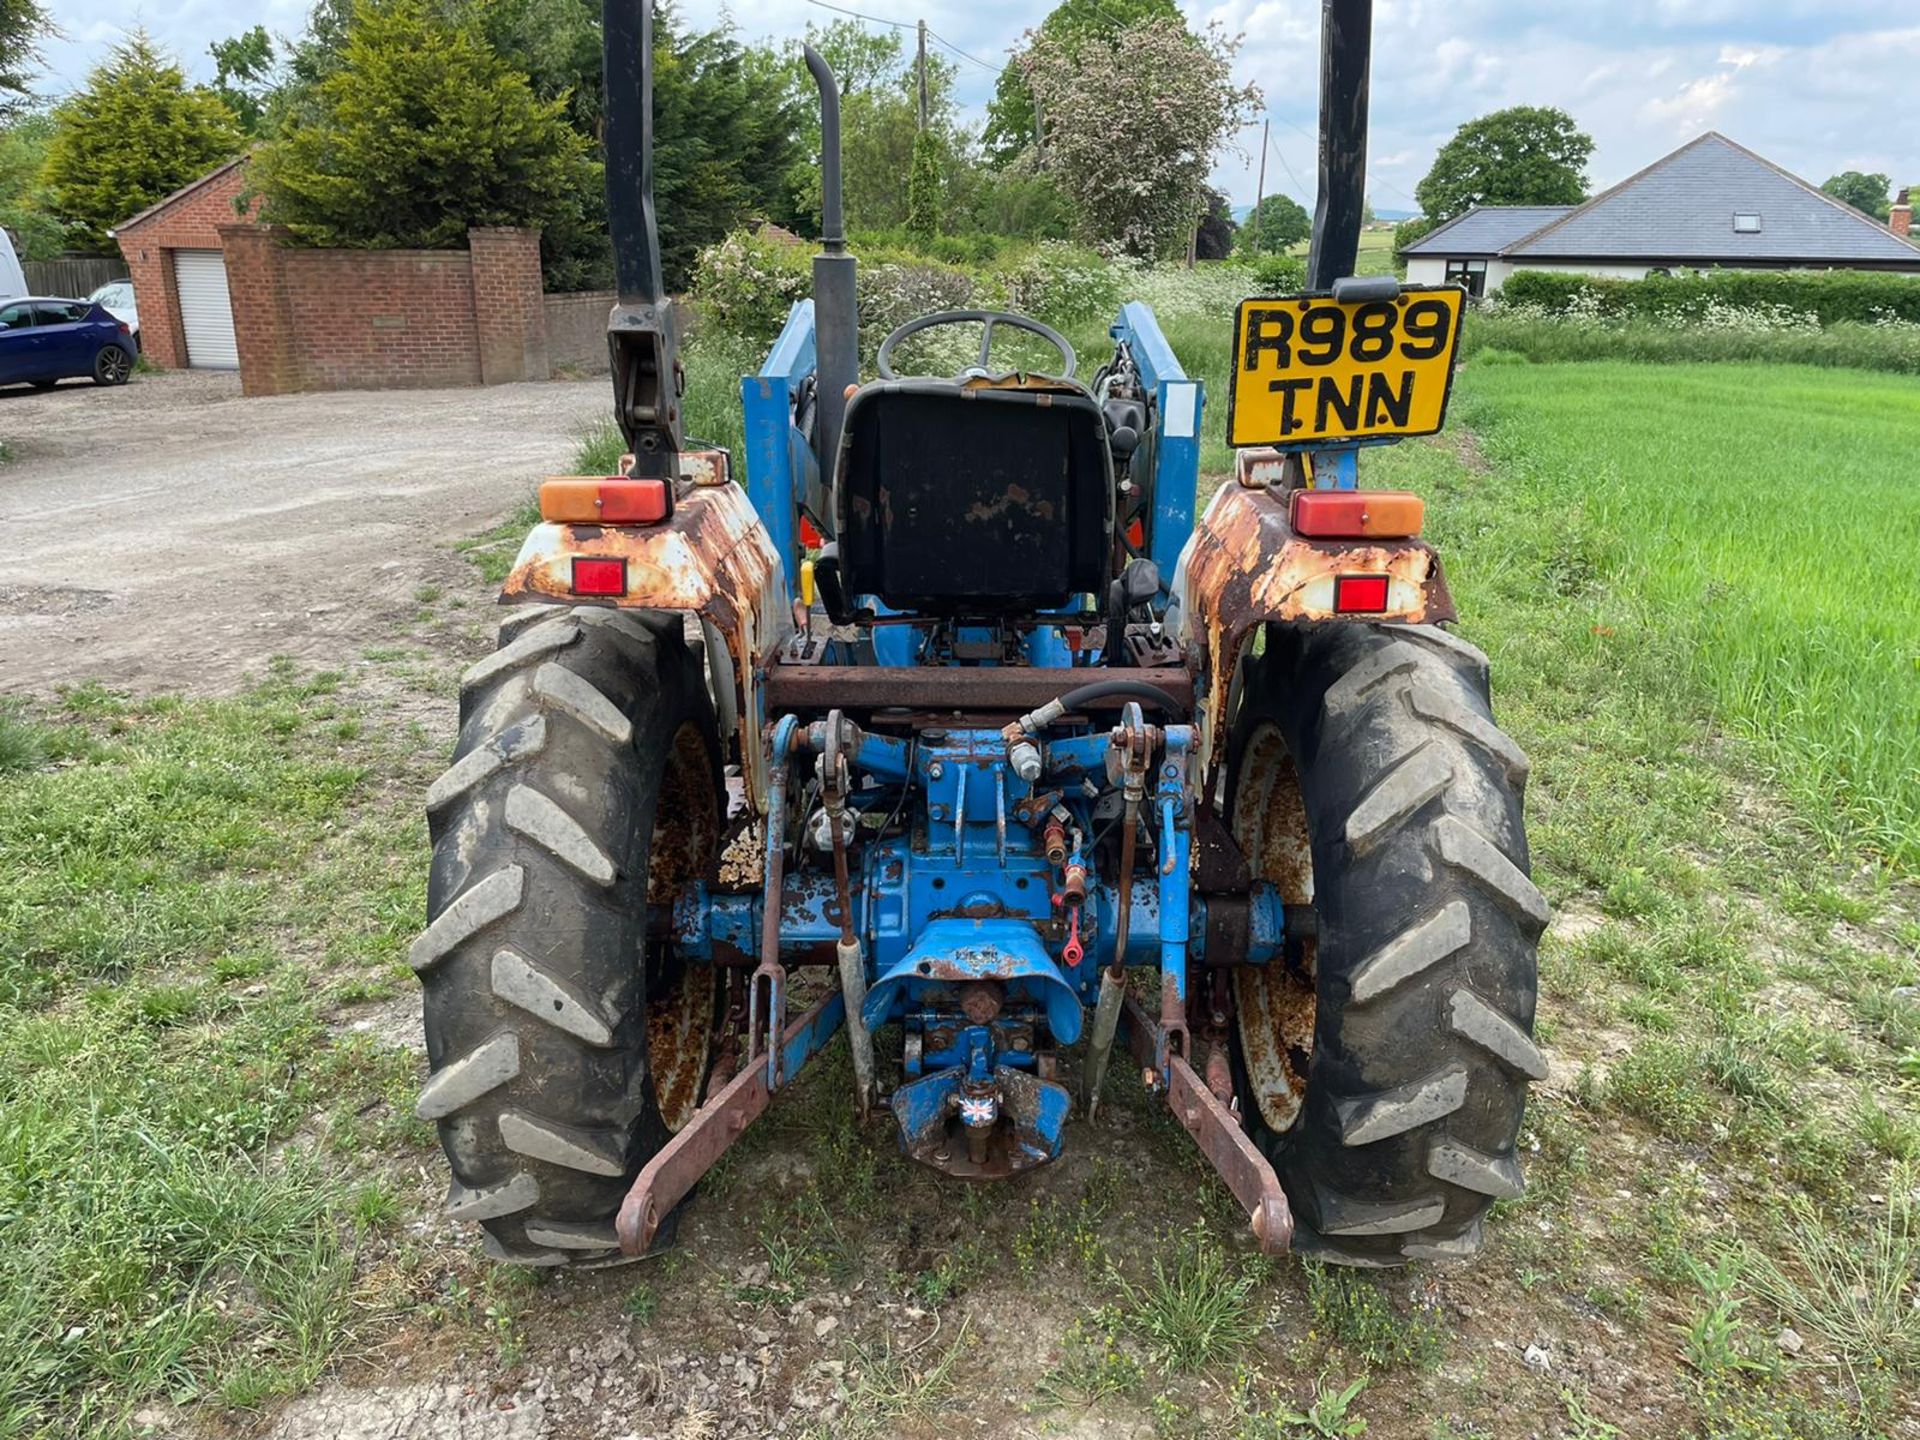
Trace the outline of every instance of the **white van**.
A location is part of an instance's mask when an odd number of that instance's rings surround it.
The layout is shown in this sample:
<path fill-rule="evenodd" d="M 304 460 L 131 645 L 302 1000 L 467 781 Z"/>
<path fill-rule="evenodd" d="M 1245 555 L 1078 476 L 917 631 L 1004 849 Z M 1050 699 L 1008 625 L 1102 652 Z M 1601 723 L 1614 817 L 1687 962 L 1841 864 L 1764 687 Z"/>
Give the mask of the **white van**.
<path fill-rule="evenodd" d="M 4 228 L 0 228 L 0 300 L 25 295 L 27 290 L 23 269 L 17 257 L 11 236 Z"/>

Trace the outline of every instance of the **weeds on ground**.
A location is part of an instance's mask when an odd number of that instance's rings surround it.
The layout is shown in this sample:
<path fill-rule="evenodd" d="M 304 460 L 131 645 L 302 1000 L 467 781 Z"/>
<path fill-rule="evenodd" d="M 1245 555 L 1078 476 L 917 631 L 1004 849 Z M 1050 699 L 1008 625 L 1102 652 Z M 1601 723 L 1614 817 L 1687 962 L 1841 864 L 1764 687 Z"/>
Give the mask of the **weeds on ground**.
<path fill-rule="evenodd" d="M 1256 1340 L 1264 1327 L 1264 1317 L 1254 1291 L 1268 1269 L 1266 1263 L 1234 1263 L 1205 1230 L 1196 1226 L 1179 1238 L 1171 1268 L 1158 1253 L 1153 1259 L 1153 1281 L 1138 1286 L 1116 1271 L 1110 1272 L 1123 1325 L 1140 1340 L 1152 1359 L 1173 1371 L 1187 1371 L 1231 1361 Z"/>
<path fill-rule="evenodd" d="M 847 1428 L 857 1434 L 876 1431 L 885 1423 L 921 1417 L 952 1393 L 954 1365 L 968 1347 L 971 1322 L 963 1320 L 953 1338 L 943 1347 L 924 1357 L 915 1346 L 896 1345 L 889 1335 L 871 1350 L 854 1341 L 849 1344 L 859 1374 L 848 1392 Z"/>
<path fill-rule="evenodd" d="M 1779 1246 L 1766 1251 L 1751 1249 L 1743 1259 L 1754 1291 L 1781 1315 L 1810 1327 L 1831 1345 L 1850 1372 L 1882 1372 L 1920 1378 L 1920 1232 L 1915 1222 L 1916 1187 L 1920 1187 L 1920 1169 L 1900 1163 L 1886 1176 L 1884 1201 L 1866 1200 L 1870 1213 L 1861 1238 L 1836 1241 L 1835 1226 L 1804 1196 L 1787 1194 Z M 1779 1253 L 1791 1258 L 1783 1265 Z"/>
<path fill-rule="evenodd" d="M 1446 1348 L 1444 1334 L 1436 1321 L 1424 1314 L 1402 1314 L 1382 1289 L 1380 1281 L 1371 1273 L 1307 1260 L 1301 1262 L 1316 1333 L 1333 1340 L 1368 1371 L 1405 1367 L 1424 1367 L 1436 1363 Z"/>
<path fill-rule="evenodd" d="M 1236 1440 L 1356 1440 L 1370 1429 L 1367 1419 L 1351 1414 L 1352 1407 L 1371 1382 L 1364 1374 L 1342 1386 L 1323 1375 L 1314 1382 L 1312 1397 L 1305 1411 L 1284 1403 L 1269 1411 L 1257 1411 L 1244 1416 L 1236 1431 Z"/>

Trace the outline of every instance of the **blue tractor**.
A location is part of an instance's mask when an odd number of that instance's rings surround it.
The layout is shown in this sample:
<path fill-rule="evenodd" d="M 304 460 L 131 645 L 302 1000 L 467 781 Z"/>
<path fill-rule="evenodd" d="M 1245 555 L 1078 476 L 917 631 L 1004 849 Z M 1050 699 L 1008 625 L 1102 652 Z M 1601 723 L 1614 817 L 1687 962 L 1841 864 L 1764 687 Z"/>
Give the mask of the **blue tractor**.
<path fill-rule="evenodd" d="M 609 325 L 616 414 L 630 450 L 615 475 L 552 479 L 506 586 L 499 649 L 465 675 L 455 762 L 430 789 L 430 922 L 410 953 L 423 984 L 431 1071 L 417 1110 L 438 1123 L 452 1170 L 449 1213 L 479 1223 L 496 1258 L 535 1265 L 614 1264 L 661 1244 L 696 1181 L 837 1034 L 845 1033 L 858 1112 L 888 1111 L 906 1155 L 957 1180 L 1000 1180 L 1049 1163 L 1098 1112 L 1116 1046 L 1190 1134 L 1247 1213 L 1257 1244 L 1373 1266 L 1473 1254 L 1488 1205 L 1522 1190 L 1516 1144 L 1527 1082 L 1545 1073 L 1531 1034 L 1543 899 L 1530 880 L 1521 809 L 1527 759 L 1491 720 L 1486 657 L 1441 626 L 1455 615 L 1414 495 L 1356 488 L 1361 448 L 1440 427 L 1461 315 L 1461 293 L 1351 277 L 1361 216 L 1370 13 L 1366 0 L 1327 0 L 1323 29 L 1321 186 L 1306 293 L 1244 302 L 1237 317 L 1229 431 L 1237 467 L 1197 515 L 1203 386 L 1184 372 L 1146 305 L 1125 304 L 1090 376 L 1065 339 L 1030 317 L 992 311 L 931 314 L 886 337 L 865 380 L 839 202 L 837 89 L 823 59 L 807 52 L 823 103 L 823 241 L 813 280 L 757 374 L 743 378 L 744 454 L 705 447 L 683 435 L 674 316 L 662 290 L 651 196 L 650 0 L 606 0 L 607 177 L 620 294 Z M 959 374 L 911 375 L 895 365 L 921 330 L 969 326 L 979 349 Z M 1014 328 L 1057 353 L 1041 371 L 996 369 L 994 336 Z"/>

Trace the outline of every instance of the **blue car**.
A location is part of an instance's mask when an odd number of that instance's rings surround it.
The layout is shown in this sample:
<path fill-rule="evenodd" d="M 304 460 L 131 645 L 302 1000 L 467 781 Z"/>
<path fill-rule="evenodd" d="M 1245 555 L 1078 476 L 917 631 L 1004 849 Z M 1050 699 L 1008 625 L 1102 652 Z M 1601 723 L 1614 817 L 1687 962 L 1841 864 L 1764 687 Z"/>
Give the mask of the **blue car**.
<path fill-rule="evenodd" d="M 50 388 L 64 378 L 90 378 L 98 385 L 126 384 L 133 368 L 137 344 L 128 325 L 116 319 L 104 306 L 85 300 L 33 297 L 20 297 L 0 302 L 0 385 L 30 383 L 39 388 Z"/>

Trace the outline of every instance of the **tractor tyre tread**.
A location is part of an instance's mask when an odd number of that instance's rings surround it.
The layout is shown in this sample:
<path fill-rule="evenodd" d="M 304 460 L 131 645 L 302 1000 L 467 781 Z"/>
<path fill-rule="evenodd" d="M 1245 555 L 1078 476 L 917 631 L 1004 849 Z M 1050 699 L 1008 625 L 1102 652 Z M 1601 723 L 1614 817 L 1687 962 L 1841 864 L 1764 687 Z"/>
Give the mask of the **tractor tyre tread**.
<path fill-rule="evenodd" d="M 1318 933 L 1315 1036 L 1304 1107 L 1286 1135 L 1272 1133 L 1250 1106 L 1254 1135 L 1275 1163 L 1295 1208 L 1302 1248 L 1339 1263 L 1373 1266 L 1469 1257 L 1481 1245 L 1481 1218 L 1494 1199 L 1516 1197 L 1524 1187 L 1515 1153 L 1528 1081 L 1544 1078 L 1547 1064 L 1531 1037 L 1536 991 L 1536 945 L 1549 911 L 1531 877 L 1522 819 L 1526 756 L 1492 722 L 1485 655 L 1437 627 L 1269 627 L 1266 653 L 1250 668 L 1241 725 L 1269 718 L 1295 755 L 1312 843 Z"/>
<path fill-rule="evenodd" d="M 596 1266 L 620 1259 L 609 1223 L 640 1165 L 666 1138 L 648 1073 L 643 964 L 649 850 L 657 798 L 675 737 L 689 721 L 711 736 L 711 716 L 699 667 L 675 623 L 650 626 L 608 612 L 540 607 L 503 625 L 498 650 L 466 672 L 460 698 L 461 728 L 452 763 L 428 791 L 432 850 L 427 926 L 409 956 L 422 981 L 430 1071 L 416 1113 L 436 1122 L 453 1174 L 445 1213 L 483 1225 L 488 1255 L 533 1266 Z"/>

